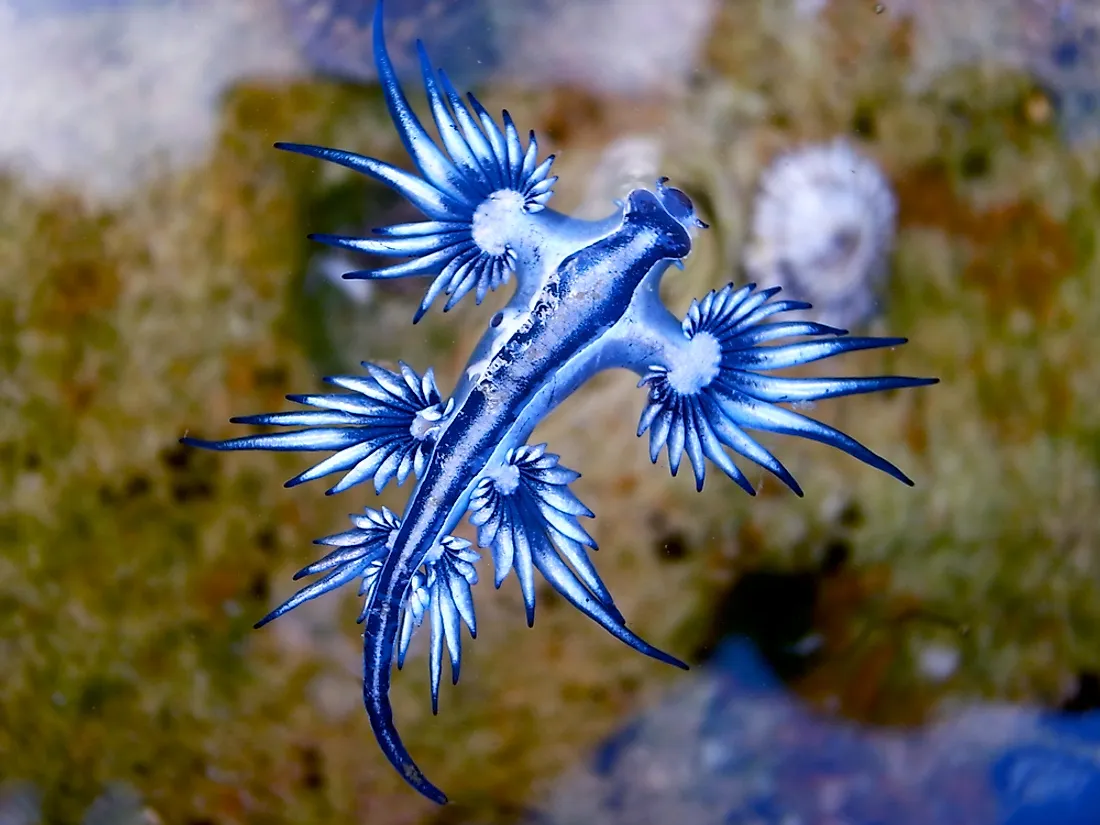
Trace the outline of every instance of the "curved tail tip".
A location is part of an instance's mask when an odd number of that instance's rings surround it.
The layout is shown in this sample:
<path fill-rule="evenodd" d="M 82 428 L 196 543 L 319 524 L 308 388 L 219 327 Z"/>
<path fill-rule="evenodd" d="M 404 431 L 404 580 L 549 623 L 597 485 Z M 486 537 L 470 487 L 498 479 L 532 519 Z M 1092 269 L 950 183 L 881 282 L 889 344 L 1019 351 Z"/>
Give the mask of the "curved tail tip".
<path fill-rule="evenodd" d="M 662 651 L 654 649 L 654 653 L 651 654 L 651 657 L 685 671 L 690 670 L 689 665 L 673 656 Z"/>
<path fill-rule="evenodd" d="M 620 636 L 620 639 L 642 654 L 661 662 L 671 665 L 682 670 L 690 670 L 689 665 L 668 653 L 646 642 L 628 630 L 624 626 L 623 629 L 627 637 Z"/>
<path fill-rule="evenodd" d="M 401 771 L 402 776 L 414 789 L 433 802 L 440 805 L 446 805 L 449 801 L 447 796 L 438 788 L 425 778 L 423 774 L 415 764 L 410 761 L 405 763 Z"/>
<path fill-rule="evenodd" d="M 429 781 L 408 754 L 391 725 L 387 725 L 386 735 L 378 737 L 381 748 L 384 754 L 397 771 L 407 783 L 425 797 L 439 805 L 444 805 L 448 803 L 448 798 L 441 790 Z"/>
<path fill-rule="evenodd" d="M 378 743 L 385 757 L 407 783 L 425 797 L 439 805 L 448 804 L 448 797 L 427 779 L 408 753 L 393 723 L 391 710 L 386 690 L 388 686 L 378 692 L 365 685 L 364 690 L 365 705 L 369 721 Z M 388 666 L 392 656 L 380 658 Z M 386 675 L 388 681 L 388 669 Z"/>

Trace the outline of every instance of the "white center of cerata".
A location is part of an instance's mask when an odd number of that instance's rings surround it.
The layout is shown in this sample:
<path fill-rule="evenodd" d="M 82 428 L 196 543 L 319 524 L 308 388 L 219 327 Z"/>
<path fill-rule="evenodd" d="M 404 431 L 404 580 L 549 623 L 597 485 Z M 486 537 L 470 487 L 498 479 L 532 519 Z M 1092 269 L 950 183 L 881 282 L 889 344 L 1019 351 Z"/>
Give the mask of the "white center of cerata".
<path fill-rule="evenodd" d="M 418 441 L 423 441 L 433 436 L 441 426 L 441 412 L 438 404 L 417 412 L 410 427 L 410 435 Z"/>
<path fill-rule="evenodd" d="M 687 347 L 678 351 L 675 361 L 670 364 L 667 379 L 671 388 L 682 395 L 691 395 L 706 387 L 719 374 L 721 361 L 721 348 L 719 342 L 710 332 L 703 331 L 696 334 L 690 341 Z"/>
<path fill-rule="evenodd" d="M 512 495 L 519 485 L 520 475 L 518 468 L 511 464 L 505 464 L 487 475 L 493 480 L 497 492 L 505 496 Z"/>
<path fill-rule="evenodd" d="M 517 221 L 525 214 L 523 210 L 525 203 L 524 195 L 516 190 L 502 189 L 494 192 L 479 205 L 473 216 L 471 230 L 473 240 L 483 252 L 496 256 L 503 255 L 507 249 L 507 238 L 514 237 Z"/>

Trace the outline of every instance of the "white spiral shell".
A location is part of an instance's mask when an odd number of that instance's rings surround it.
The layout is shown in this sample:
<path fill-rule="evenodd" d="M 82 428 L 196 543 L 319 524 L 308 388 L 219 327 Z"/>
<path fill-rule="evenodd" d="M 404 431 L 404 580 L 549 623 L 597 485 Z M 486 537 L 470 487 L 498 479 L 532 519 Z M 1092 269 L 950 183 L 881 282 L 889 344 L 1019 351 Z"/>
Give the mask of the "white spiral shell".
<path fill-rule="evenodd" d="M 751 237 L 743 258 L 748 277 L 762 286 L 781 286 L 789 297 L 813 303 L 812 317 L 821 322 L 848 329 L 866 322 L 876 313 L 878 297 L 887 275 L 889 256 L 894 241 L 897 204 L 887 179 L 873 161 L 857 153 L 845 139 L 838 138 L 826 144 L 808 146 L 781 155 L 761 176 L 755 204 Z"/>

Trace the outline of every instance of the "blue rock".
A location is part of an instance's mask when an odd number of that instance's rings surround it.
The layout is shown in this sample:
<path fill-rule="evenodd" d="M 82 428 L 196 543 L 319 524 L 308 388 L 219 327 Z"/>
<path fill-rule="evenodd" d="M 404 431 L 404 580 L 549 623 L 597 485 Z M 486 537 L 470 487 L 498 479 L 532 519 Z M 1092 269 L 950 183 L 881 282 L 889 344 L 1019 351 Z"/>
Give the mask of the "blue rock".
<path fill-rule="evenodd" d="M 9 4 L 18 17 L 25 18 L 110 10 L 139 5 L 143 7 L 165 5 L 171 0 L 9 0 Z"/>
<path fill-rule="evenodd" d="M 1071 143 L 1100 139 L 1100 36 L 1093 12 L 1087 3 L 1064 0 L 1046 19 L 1040 36 L 1036 38 L 1036 47 L 1029 57 L 1030 68 L 1049 94 L 1056 108 L 1062 132 Z"/>
<path fill-rule="evenodd" d="M 487 0 L 403 0 L 388 3 L 385 10 L 388 45 L 396 68 L 402 76 L 414 79 L 419 76 L 415 42 L 418 37 L 423 40 L 435 65 L 445 67 L 452 80 L 462 86 L 482 80 L 498 64 L 500 54 L 495 41 Z M 307 59 L 318 71 L 357 82 L 368 82 L 375 78 L 371 40 L 371 21 L 375 5 L 374 0 L 281 0 L 294 35 Z"/>
<path fill-rule="evenodd" d="M 1100 823 L 1100 742 L 1096 738 L 1100 715 L 1092 713 L 1054 715 L 1033 707 L 973 704 L 925 728 L 902 729 L 865 726 L 810 710 L 783 688 L 749 641 L 737 639 L 725 643 L 708 665 L 686 678 L 665 701 L 632 721 L 599 748 L 594 762 L 562 779 L 539 816 L 539 825 L 599 822 L 603 825 L 726 823 L 730 825 L 836 822 L 858 825 L 1093 825 Z"/>
<path fill-rule="evenodd" d="M 1094 756 L 1060 750 L 1050 745 L 1025 745 L 1006 752 L 994 765 L 992 771 L 993 782 L 1005 812 L 1004 825 L 1046 825 L 1051 822 L 1060 825 L 1094 825 L 1100 821 L 1100 764 Z"/>

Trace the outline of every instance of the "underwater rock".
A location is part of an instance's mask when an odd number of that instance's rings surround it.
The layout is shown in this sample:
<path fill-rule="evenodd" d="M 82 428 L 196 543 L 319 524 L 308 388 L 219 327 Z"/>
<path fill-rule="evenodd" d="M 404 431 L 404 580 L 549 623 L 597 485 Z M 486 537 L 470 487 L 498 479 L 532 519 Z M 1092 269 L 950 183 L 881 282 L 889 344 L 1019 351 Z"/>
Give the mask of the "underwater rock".
<path fill-rule="evenodd" d="M 161 819 L 145 805 L 140 794 L 127 783 L 110 783 L 101 795 L 95 799 L 82 818 L 81 825 L 159 825 Z"/>
<path fill-rule="evenodd" d="M 1062 131 L 1068 141 L 1074 143 L 1100 139 L 1100 2 L 1063 2 L 1055 3 L 1032 0 L 1031 4 L 1046 13 L 1036 15 L 1040 23 L 1029 30 L 1032 35 L 1026 42 L 1027 64 L 1053 101 Z"/>
<path fill-rule="evenodd" d="M 573 0 L 551 3 L 515 3 L 510 0 L 485 0 L 492 3 L 501 37 L 507 37 L 505 72 L 508 77 L 530 84 L 556 83 L 573 85 L 600 93 L 629 95 L 677 90 L 687 82 L 696 66 L 697 58 L 711 32 L 711 25 L 719 5 L 715 0 L 678 0 L 674 4 L 661 0 Z"/>
<path fill-rule="evenodd" d="M 694 67 L 696 55 L 707 35 L 716 4 L 713 0 L 683 0 L 671 5 L 659 0 L 572 0 L 568 2 L 493 0 L 450 2 L 443 0 L 407 0 L 388 11 L 394 20 L 391 51 L 399 75 L 410 76 L 416 72 L 415 38 L 421 37 L 435 60 L 448 67 L 448 74 L 460 87 L 495 76 L 531 85 L 571 84 L 604 92 L 642 92 L 683 83 Z M 371 56 L 370 37 L 374 0 L 281 0 L 306 59 L 318 70 L 355 81 L 373 81 L 376 77 Z"/>
<path fill-rule="evenodd" d="M 981 0 L 896 0 L 885 5 L 891 16 L 912 18 L 916 37 L 913 89 L 925 88 L 934 77 L 960 65 L 996 65 L 1027 71 L 1050 96 L 1063 138 L 1071 145 L 1100 140 L 1100 4 L 1094 0 L 1010 0 L 994 4 Z"/>
<path fill-rule="evenodd" d="M 749 641 L 729 639 L 694 682 L 605 741 L 586 770 L 574 774 L 556 788 L 538 824 L 710 822 L 771 824 L 843 822 L 852 824 L 1021 825 L 1053 821 L 1062 825 L 1092 822 L 1100 805 L 1100 746 L 1066 732 L 1066 716 L 1057 728 L 1044 723 L 1044 715 L 1027 706 L 973 705 L 922 729 L 891 729 L 862 726 L 811 712 L 788 694 Z M 1085 725 L 1092 713 L 1075 717 Z"/>
<path fill-rule="evenodd" d="M 993 780 L 1005 808 L 1005 825 L 1038 825 L 1055 822 L 1061 825 L 1090 825 L 1100 819 L 1100 761 L 1080 754 L 1064 752 L 1048 746 L 1026 745 L 1008 751 L 993 767 Z"/>
<path fill-rule="evenodd" d="M 858 154 L 848 142 L 839 138 L 827 144 L 804 147 L 781 155 L 761 176 L 754 211 L 751 238 L 743 259 L 748 278 L 763 286 L 779 286 L 795 298 L 813 303 L 812 317 L 821 322 L 846 329 L 864 323 L 876 313 L 878 296 L 887 275 L 888 257 L 893 244 L 897 206 L 890 184 L 873 161 Z"/>
<path fill-rule="evenodd" d="M 8 0 L 11 8 L 17 15 L 26 17 L 58 14 L 92 12 L 140 4 L 145 7 L 157 5 L 163 5 L 173 0 Z"/>
<path fill-rule="evenodd" d="M 161 821 L 158 815 L 145 805 L 141 795 L 127 783 L 115 782 L 108 785 L 86 810 L 81 819 L 81 825 L 158 825 Z M 37 825 L 43 821 L 42 794 L 32 783 L 21 781 L 10 781 L 0 784 L 0 825 Z"/>
<path fill-rule="evenodd" d="M 110 199 L 126 195 L 158 174 L 198 161 L 207 152 L 216 129 L 219 99 L 227 88 L 242 77 L 291 76 L 300 71 L 300 61 L 280 22 L 261 0 L 227 3 L 205 0 L 140 2 L 117 0 L 15 0 L 0 0 L 0 105 L 5 127 L 0 132 L 0 169 L 15 169 L 28 184 L 72 184 L 88 195 Z"/>
<path fill-rule="evenodd" d="M 828 0 L 794 0 L 794 10 L 799 17 L 806 18 L 813 18 L 818 16 L 828 5 Z"/>
<path fill-rule="evenodd" d="M 492 38 L 486 0 L 467 0 L 461 3 L 438 0 L 406 0 L 387 7 L 391 25 L 390 46 L 395 66 L 401 75 L 415 74 L 419 70 L 414 42 L 420 37 L 433 57 L 447 67 L 452 80 L 461 86 L 481 80 L 499 64 L 499 54 Z M 371 25 L 375 4 L 372 0 L 281 0 L 293 34 L 307 59 L 316 70 L 353 81 L 374 81 L 376 76 L 371 45 Z"/>
<path fill-rule="evenodd" d="M 42 821 L 41 800 L 41 793 L 33 784 L 23 781 L 5 781 L 0 784 L 0 825 L 37 825 Z"/>

